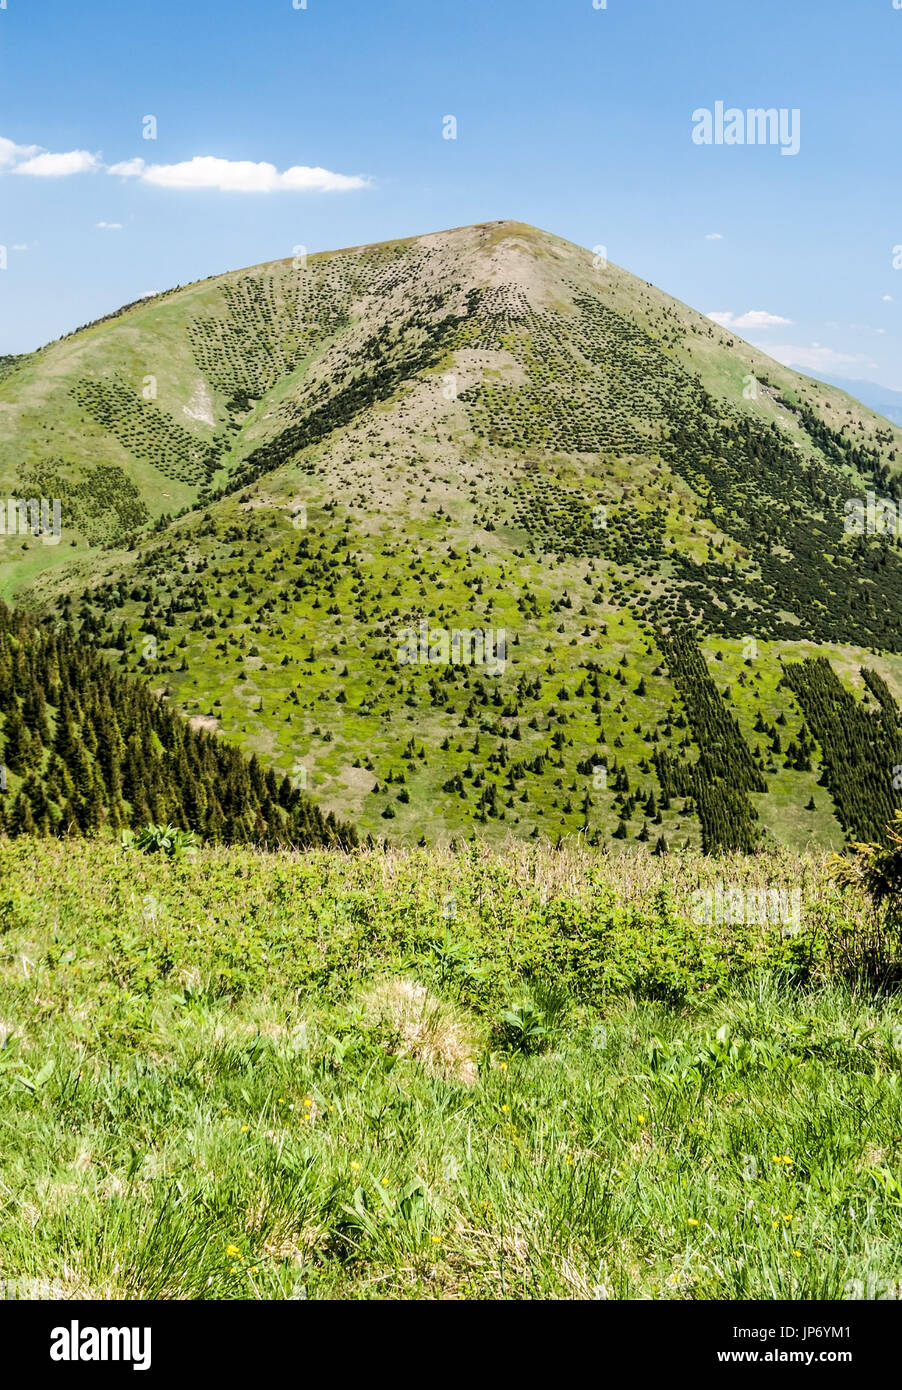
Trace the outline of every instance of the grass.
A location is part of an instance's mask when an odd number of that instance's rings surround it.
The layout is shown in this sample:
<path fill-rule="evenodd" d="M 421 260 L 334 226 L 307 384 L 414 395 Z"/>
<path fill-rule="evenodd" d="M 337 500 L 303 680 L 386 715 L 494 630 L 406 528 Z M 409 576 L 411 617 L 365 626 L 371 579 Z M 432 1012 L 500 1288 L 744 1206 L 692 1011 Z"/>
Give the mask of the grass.
<path fill-rule="evenodd" d="M 74 1297 L 177 1299 L 392 1298 L 843 1299 L 855 1280 L 898 1279 L 902 1270 L 902 1198 L 896 1177 L 902 1152 L 902 1008 L 895 996 L 865 983 L 857 966 L 875 929 L 864 903 L 828 884 L 822 859 L 782 854 L 750 860 L 593 856 L 574 848 L 283 856 L 205 849 L 193 860 L 169 861 L 101 843 L 0 842 L 0 1125 L 0 1278 Z M 729 886 L 801 886 L 800 928 L 697 924 L 692 894 L 718 880 Z"/>

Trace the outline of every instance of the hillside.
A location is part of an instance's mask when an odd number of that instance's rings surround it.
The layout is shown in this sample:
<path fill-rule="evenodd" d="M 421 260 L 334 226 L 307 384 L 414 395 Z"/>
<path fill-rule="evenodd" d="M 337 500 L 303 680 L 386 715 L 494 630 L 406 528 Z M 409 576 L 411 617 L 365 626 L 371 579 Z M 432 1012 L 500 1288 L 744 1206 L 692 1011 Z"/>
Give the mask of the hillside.
<path fill-rule="evenodd" d="M 137 679 L 112 673 L 97 654 L 84 648 L 66 631 L 46 631 L 0 602 L 0 705 L 4 734 L 0 806 L 0 834 L 78 836 L 165 823 L 226 843 L 251 843 L 276 847 L 350 847 L 356 843 L 355 830 L 323 815 L 297 788 L 233 747 L 184 721 Z"/>
<path fill-rule="evenodd" d="M 595 842 L 752 849 L 764 835 L 796 848 L 877 833 L 900 800 L 891 783 L 902 752 L 897 700 L 902 689 L 902 559 L 895 537 L 844 534 L 849 499 L 898 495 L 899 430 L 839 391 L 796 375 L 652 286 L 568 243 L 517 223 L 497 223 L 237 271 L 147 300 L 2 369 L 0 484 L 10 494 L 62 499 L 62 542 L 5 540 L 5 592 L 29 609 L 65 614 L 112 663 L 165 689 L 173 708 L 201 719 L 306 788 L 320 807 L 395 841 L 584 833 Z M 481 635 L 497 645 L 501 663 L 479 660 Z M 453 633 L 464 633 L 462 662 L 449 661 Z"/>

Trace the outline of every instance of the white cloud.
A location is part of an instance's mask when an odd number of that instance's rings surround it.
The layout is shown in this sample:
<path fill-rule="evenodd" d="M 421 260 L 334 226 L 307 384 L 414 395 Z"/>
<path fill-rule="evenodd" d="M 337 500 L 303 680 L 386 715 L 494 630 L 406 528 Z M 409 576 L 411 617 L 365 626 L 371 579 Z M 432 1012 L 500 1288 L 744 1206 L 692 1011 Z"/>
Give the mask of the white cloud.
<path fill-rule="evenodd" d="M 0 136 L 0 168 L 4 168 L 16 162 L 17 160 L 31 156 L 40 152 L 40 146 L 21 146 L 6 138 Z"/>
<path fill-rule="evenodd" d="M 319 167 L 293 166 L 281 172 L 273 164 L 265 162 L 235 161 L 209 156 L 196 156 L 190 160 L 170 165 L 147 165 L 139 158 L 110 166 L 108 172 L 127 177 L 138 177 L 143 182 L 165 188 L 185 190 L 213 190 L 229 192 L 266 193 L 277 191 L 313 192 L 345 191 L 367 187 L 370 181 L 362 177 L 338 174 Z"/>
<path fill-rule="evenodd" d="M 111 174 L 125 176 L 136 176 L 140 175 L 145 167 L 144 160 L 140 158 L 134 158 L 130 160 L 117 163 L 108 167 L 107 172 Z"/>
<path fill-rule="evenodd" d="M 124 178 L 137 178 L 143 183 L 171 189 L 258 193 L 281 191 L 298 192 L 327 192 L 355 190 L 371 186 L 369 178 L 336 173 L 318 166 L 294 165 L 282 171 L 269 162 L 237 161 L 211 156 L 199 156 L 174 164 L 148 164 L 139 156 L 106 166 L 100 155 L 83 150 L 53 153 L 36 146 L 22 146 L 0 136 L 0 171 L 36 177 L 60 177 L 80 173 L 101 171 Z M 97 224 L 111 229 L 117 224 Z"/>
<path fill-rule="evenodd" d="M 787 318 L 760 310 L 751 310 L 737 317 L 730 311 L 710 312 L 707 317 L 725 328 L 741 329 L 791 325 L 793 321 Z"/>
<path fill-rule="evenodd" d="M 788 326 L 794 323 L 791 319 L 759 310 L 747 312 L 735 321 L 735 326 L 742 328 L 754 328 L 774 326 Z"/>
<path fill-rule="evenodd" d="M 887 294 L 882 297 L 883 302 L 893 302 L 893 296 L 888 294 Z"/>
<path fill-rule="evenodd" d="M 29 247 L 27 243 L 13 243 L 10 249 L 17 252 L 24 252 L 29 250 Z"/>
<path fill-rule="evenodd" d="M 716 240 L 723 240 L 723 235 L 717 232 L 707 233 L 705 239 L 713 241 Z"/>
<path fill-rule="evenodd" d="M 875 365 L 866 354 L 845 354 L 813 342 L 810 346 L 787 345 L 783 346 L 767 346 L 765 350 L 771 357 L 787 366 L 818 372 L 846 369 L 844 374 L 854 376 L 853 368 L 873 370 Z"/>
<path fill-rule="evenodd" d="M 123 229 L 123 224 L 116 222 L 109 222 L 101 220 L 95 224 L 96 228 L 110 230 L 119 230 Z"/>
<path fill-rule="evenodd" d="M 94 172 L 102 167 L 99 157 L 83 149 L 60 154 L 46 152 L 38 154 L 13 168 L 12 172 L 16 174 L 40 177 L 61 177 L 84 172 Z"/>

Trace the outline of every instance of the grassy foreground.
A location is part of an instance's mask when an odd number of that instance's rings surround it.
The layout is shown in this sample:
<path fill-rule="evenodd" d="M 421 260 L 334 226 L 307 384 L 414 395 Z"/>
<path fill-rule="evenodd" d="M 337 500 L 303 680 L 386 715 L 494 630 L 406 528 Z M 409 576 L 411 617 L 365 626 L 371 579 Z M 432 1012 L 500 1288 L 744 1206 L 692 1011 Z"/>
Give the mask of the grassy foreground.
<path fill-rule="evenodd" d="M 830 885 L 819 858 L 611 857 L 522 846 L 489 851 L 279 855 L 209 849 L 181 863 L 97 842 L 0 841 L 0 1280 L 21 1297 L 277 1299 L 290 1298 L 846 1298 L 861 1289 L 899 1289 L 902 1269 L 902 1004 L 864 981 L 861 969 L 884 949 L 864 903 Z M 727 925 L 694 921 L 693 893 L 716 883 L 802 889 L 798 925 Z"/>

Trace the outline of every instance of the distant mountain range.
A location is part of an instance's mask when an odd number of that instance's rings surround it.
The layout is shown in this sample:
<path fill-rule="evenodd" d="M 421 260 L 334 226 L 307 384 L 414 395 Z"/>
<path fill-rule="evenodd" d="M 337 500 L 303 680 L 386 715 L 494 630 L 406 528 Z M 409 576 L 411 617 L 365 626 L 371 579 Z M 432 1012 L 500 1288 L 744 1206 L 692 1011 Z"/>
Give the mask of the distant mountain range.
<path fill-rule="evenodd" d="M 898 425 L 902 425 L 902 392 L 890 389 L 871 382 L 828 377 L 820 379 L 839 388 Z"/>

